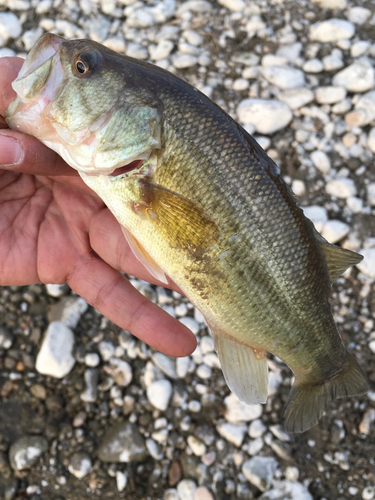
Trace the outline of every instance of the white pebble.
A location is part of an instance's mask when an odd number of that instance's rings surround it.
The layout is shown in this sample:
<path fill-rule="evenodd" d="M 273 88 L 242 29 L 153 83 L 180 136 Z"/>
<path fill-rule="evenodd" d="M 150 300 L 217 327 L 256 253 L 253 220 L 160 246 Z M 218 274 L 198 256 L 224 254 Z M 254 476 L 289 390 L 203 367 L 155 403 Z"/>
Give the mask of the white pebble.
<path fill-rule="evenodd" d="M 302 68 L 304 72 L 311 73 L 319 73 L 323 71 L 324 67 L 323 63 L 318 59 L 311 59 L 307 61 L 306 62 Z"/>
<path fill-rule="evenodd" d="M 250 437 L 256 439 L 260 437 L 266 432 L 267 428 L 263 423 L 261 419 L 257 419 L 252 422 L 249 426 L 248 432 Z"/>
<path fill-rule="evenodd" d="M 309 89 L 305 87 L 299 87 L 301 88 L 292 89 L 281 92 L 278 96 L 280 100 L 284 102 L 292 109 L 298 109 L 308 104 L 314 100 L 314 93 Z"/>
<path fill-rule="evenodd" d="M 150 403 L 156 408 L 164 412 L 168 407 L 169 403 L 172 393 L 172 385 L 168 380 L 164 379 L 162 380 L 158 380 L 151 383 L 147 389 L 147 396 Z"/>
<path fill-rule="evenodd" d="M 75 364 L 75 360 L 72 353 L 74 342 L 74 335 L 71 329 L 61 322 L 55 321 L 50 323 L 46 331 L 41 348 L 37 356 L 36 363 L 36 370 L 40 373 L 57 378 L 62 378 L 69 373 Z"/>
<path fill-rule="evenodd" d="M 367 193 L 367 200 L 369 205 L 371 206 L 375 206 L 375 183 L 371 183 L 366 186 Z"/>
<path fill-rule="evenodd" d="M 372 63 L 365 57 L 358 60 L 335 75 L 332 81 L 333 85 L 345 87 L 348 91 L 355 92 L 365 92 L 373 88 L 375 84 L 375 72 Z"/>
<path fill-rule="evenodd" d="M 204 364 L 200 364 L 196 371 L 197 375 L 197 376 L 203 380 L 207 380 L 211 378 L 212 374 L 212 371 L 210 367 Z"/>
<path fill-rule="evenodd" d="M 243 0 L 218 0 L 218 3 L 229 10 L 233 11 L 234 12 L 242 12 L 245 8 L 246 6 Z"/>
<path fill-rule="evenodd" d="M 341 178 L 336 180 L 331 181 L 326 184 L 326 192 L 329 194 L 338 198 L 346 199 L 350 197 L 356 195 L 357 191 L 355 184 L 353 180 L 348 178 Z"/>
<path fill-rule="evenodd" d="M 358 6 L 356 7 L 352 7 L 349 9 L 347 14 L 348 20 L 355 24 L 361 25 L 365 23 L 369 18 L 371 15 L 371 10 L 363 7 Z"/>
<path fill-rule="evenodd" d="M 192 451 L 194 455 L 198 456 L 202 456 L 206 453 L 206 449 L 207 449 L 203 442 L 194 436 L 192 435 L 191 435 L 187 437 L 187 442 Z"/>
<path fill-rule="evenodd" d="M 128 478 L 126 473 L 125 473 L 121 471 L 116 471 L 116 482 L 117 490 L 120 492 L 124 491 L 125 487 L 126 487 Z"/>
<path fill-rule="evenodd" d="M 305 184 L 302 180 L 294 179 L 292 183 L 292 190 L 295 194 L 297 196 L 302 196 L 305 194 L 306 190 Z"/>
<path fill-rule="evenodd" d="M 292 119 L 293 115 L 289 107 L 286 103 L 277 100 L 249 99 L 244 99 L 239 105 L 237 109 L 237 114 L 240 121 L 246 125 L 251 124 L 255 126 L 257 132 L 263 134 L 271 134 L 286 127 Z"/>
<path fill-rule="evenodd" d="M 351 55 L 354 58 L 360 57 L 367 54 L 369 51 L 371 46 L 370 42 L 361 40 L 352 44 L 350 51 Z"/>
<path fill-rule="evenodd" d="M 319 150 L 315 150 L 310 156 L 312 161 L 314 165 L 320 172 L 324 174 L 328 174 L 331 168 L 331 163 L 329 158 L 325 152 Z"/>
<path fill-rule="evenodd" d="M 0 41 L 2 38 L 4 44 L 11 38 L 18 38 L 22 31 L 22 27 L 20 22 L 18 18 L 15 14 L 8 12 L 0 12 Z"/>
<path fill-rule="evenodd" d="M 243 441 L 245 433 L 248 428 L 244 425 L 236 425 L 229 423 L 225 422 L 217 425 L 216 428 L 217 432 L 229 442 L 235 446 L 240 447 Z"/>
<path fill-rule="evenodd" d="M 235 394 L 232 393 L 224 399 L 225 409 L 225 413 L 224 415 L 227 421 L 234 424 L 240 423 L 247 422 L 257 419 L 262 415 L 263 408 L 261 404 L 253 405 L 248 405 L 241 401 L 239 399 Z"/>
<path fill-rule="evenodd" d="M 177 489 L 179 500 L 194 500 L 194 496 L 197 488 L 196 484 L 193 480 L 187 479 L 183 479 L 185 480 L 180 481 L 177 486 Z"/>
<path fill-rule="evenodd" d="M 93 367 L 94 367 L 98 366 L 100 362 L 100 358 L 98 354 L 96 353 L 89 353 L 85 355 L 85 362 L 86 366 Z"/>
<path fill-rule="evenodd" d="M 267 66 L 262 68 L 262 74 L 266 80 L 275 85 L 279 88 L 286 90 L 287 89 L 292 89 L 304 86 L 305 80 L 304 73 L 300 70 L 296 68 L 292 68 L 284 66 Z"/>
<path fill-rule="evenodd" d="M 346 96 L 346 90 L 344 87 L 330 86 L 324 87 L 318 87 L 315 92 L 315 96 L 318 103 L 323 104 L 333 104 L 342 101 Z"/>
<path fill-rule="evenodd" d="M 174 68 L 181 69 L 191 67 L 196 65 L 197 63 L 197 57 L 193 55 L 189 54 L 181 54 L 174 56 L 172 60 Z"/>
<path fill-rule="evenodd" d="M 369 136 L 368 134 L 367 146 L 374 154 L 375 152 L 375 127 L 373 127 L 370 131 Z"/>
<path fill-rule="evenodd" d="M 343 39 L 349 39 L 353 37 L 355 32 L 355 27 L 351 22 L 340 19 L 332 18 L 325 21 L 315 23 L 310 27 L 309 34 L 309 38 L 311 41 L 324 42 L 336 42 Z"/>
<path fill-rule="evenodd" d="M 367 248 L 365 249 L 361 249 L 359 252 L 364 258 L 361 262 L 356 265 L 357 269 L 368 277 L 371 278 L 375 278 L 375 248 Z"/>
<path fill-rule="evenodd" d="M 49 295 L 53 297 L 60 297 L 66 294 L 69 290 L 69 286 L 65 283 L 63 284 L 46 284 L 46 290 L 48 294 Z"/>

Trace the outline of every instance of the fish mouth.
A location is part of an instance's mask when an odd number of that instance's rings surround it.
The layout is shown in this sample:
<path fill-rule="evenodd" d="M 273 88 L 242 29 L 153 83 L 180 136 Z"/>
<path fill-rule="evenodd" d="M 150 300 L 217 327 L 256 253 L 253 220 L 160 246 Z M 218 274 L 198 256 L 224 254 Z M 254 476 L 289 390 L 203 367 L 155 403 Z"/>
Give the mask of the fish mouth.
<path fill-rule="evenodd" d="M 60 45 L 66 40 L 62 37 L 51 33 L 45 33 L 37 42 L 29 53 L 17 77 L 16 82 L 29 75 L 53 57 L 58 52 Z M 13 89 L 18 93 L 17 89 Z"/>

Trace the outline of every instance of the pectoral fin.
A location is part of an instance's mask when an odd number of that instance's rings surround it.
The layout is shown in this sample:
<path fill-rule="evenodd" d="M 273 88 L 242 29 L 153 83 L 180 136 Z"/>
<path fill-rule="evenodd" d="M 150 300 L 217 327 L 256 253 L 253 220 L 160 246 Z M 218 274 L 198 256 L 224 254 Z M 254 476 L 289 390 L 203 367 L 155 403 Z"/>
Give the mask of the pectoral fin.
<path fill-rule="evenodd" d="M 236 394 L 239 399 L 247 404 L 252 405 L 266 402 L 268 393 L 268 369 L 266 351 L 256 353 L 253 348 L 234 341 L 212 330 L 212 334 L 216 351 L 218 355 L 226 382 L 231 391 Z"/>
<path fill-rule="evenodd" d="M 121 226 L 122 231 L 131 249 L 136 257 L 149 272 L 153 276 L 160 281 L 168 285 L 168 281 L 165 274 L 161 268 L 138 241 L 125 227 Z"/>
<path fill-rule="evenodd" d="M 184 197 L 172 191 L 157 185 L 152 184 L 141 180 L 142 197 L 141 201 L 133 204 L 133 210 L 141 216 L 147 219 L 156 226 L 158 230 L 173 248 L 179 248 L 195 252 L 204 251 L 215 243 L 219 236 L 219 228 L 210 216 L 205 213 L 198 205 Z"/>

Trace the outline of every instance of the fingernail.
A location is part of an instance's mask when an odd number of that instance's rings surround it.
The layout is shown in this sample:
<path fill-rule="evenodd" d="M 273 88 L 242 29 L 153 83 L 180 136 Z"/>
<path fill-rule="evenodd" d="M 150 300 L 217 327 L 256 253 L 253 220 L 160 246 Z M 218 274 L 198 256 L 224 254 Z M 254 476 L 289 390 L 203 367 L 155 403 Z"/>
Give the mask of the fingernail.
<path fill-rule="evenodd" d="M 21 160 L 22 154 L 22 150 L 19 142 L 15 139 L 9 136 L 4 135 L 0 135 L 0 167 L 7 165 L 12 165 L 16 164 Z"/>

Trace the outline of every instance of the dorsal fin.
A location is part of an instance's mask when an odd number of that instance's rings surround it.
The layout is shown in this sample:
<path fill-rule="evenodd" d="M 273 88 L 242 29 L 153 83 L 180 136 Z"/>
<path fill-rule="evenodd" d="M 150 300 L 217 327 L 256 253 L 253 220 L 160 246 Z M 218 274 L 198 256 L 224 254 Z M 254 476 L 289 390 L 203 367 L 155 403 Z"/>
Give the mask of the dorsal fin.
<path fill-rule="evenodd" d="M 364 258 L 360 254 L 329 243 L 313 226 L 314 236 L 318 241 L 325 256 L 330 276 L 332 282 L 336 280 L 340 276 L 349 268 L 359 263 Z"/>
<path fill-rule="evenodd" d="M 331 281 L 334 281 L 340 276 L 350 267 L 355 265 L 359 263 L 364 258 L 359 254 L 354 252 L 334 245 L 326 244 L 321 243 L 321 247 L 325 255 L 330 275 Z"/>

